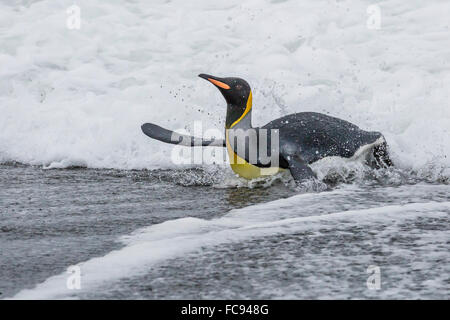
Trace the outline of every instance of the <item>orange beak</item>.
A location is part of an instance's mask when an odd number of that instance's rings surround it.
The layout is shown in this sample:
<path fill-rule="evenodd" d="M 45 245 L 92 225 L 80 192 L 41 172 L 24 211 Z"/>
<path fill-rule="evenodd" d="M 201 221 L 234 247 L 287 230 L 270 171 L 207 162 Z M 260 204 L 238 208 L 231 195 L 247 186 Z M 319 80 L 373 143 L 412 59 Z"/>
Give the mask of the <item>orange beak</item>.
<path fill-rule="evenodd" d="M 215 85 L 221 88 L 226 89 L 230 89 L 230 86 L 220 81 L 214 79 L 208 78 L 207 80 L 214 84 Z"/>
<path fill-rule="evenodd" d="M 216 86 L 220 88 L 228 90 L 230 87 L 229 85 L 217 79 L 221 79 L 219 78 L 204 74 L 201 74 L 198 76 L 209 81 Z"/>

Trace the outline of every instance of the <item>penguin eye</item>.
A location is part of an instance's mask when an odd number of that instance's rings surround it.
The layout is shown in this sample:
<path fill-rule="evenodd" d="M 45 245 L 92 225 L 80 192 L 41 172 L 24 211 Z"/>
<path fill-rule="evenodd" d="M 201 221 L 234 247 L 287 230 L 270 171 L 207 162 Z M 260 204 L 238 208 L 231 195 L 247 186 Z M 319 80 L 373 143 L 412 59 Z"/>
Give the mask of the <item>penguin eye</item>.
<path fill-rule="evenodd" d="M 237 84 L 235 88 L 238 90 L 241 90 L 242 89 L 242 85 L 238 84 L 238 86 Z"/>

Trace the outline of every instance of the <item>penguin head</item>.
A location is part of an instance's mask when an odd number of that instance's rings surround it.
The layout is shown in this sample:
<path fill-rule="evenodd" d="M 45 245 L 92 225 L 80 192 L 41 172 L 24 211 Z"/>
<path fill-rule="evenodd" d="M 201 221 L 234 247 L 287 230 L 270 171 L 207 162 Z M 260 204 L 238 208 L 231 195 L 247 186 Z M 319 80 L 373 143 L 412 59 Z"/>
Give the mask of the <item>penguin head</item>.
<path fill-rule="evenodd" d="M 205 74 L 201 74 L 198 76 L 210 82 L 219 89 L 226 101 L 228 106 L 227 117 L 227 126 L 232 127 L 237 120 L 241 120 L 242 117 L 249 112 L 252 106 L 252 95 L 250 86 L 246 81 L 240 78 L 232 77 L 221 78 Z"/>

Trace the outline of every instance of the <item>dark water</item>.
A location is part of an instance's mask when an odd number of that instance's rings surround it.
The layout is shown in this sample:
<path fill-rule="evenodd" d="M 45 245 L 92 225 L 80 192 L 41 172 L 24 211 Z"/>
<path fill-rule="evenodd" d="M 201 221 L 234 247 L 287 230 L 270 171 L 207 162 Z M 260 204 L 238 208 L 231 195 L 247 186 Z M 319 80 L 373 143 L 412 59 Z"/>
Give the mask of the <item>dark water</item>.
<path fill-rule="evenodd" d="M 326 192 L 301 194 L 279 182 L 263 188 L 225 188 L 220 182 L 224 178 L 202 170 L 164 171 L 131 171 L 76 169 L 45 170 L 35 167 L 16 165 L 0 165 L 0 297 L 33 298 L 117 298 L 121 299 L 254 298 L 323 298 L 395 298 L 448 299 L 450 290 L 449 274 L 450 268 L 449 242 L 450 188 L 449 184 L 393 179 L 387 182 L 371 179 L 349 184 L 336 184 Z M 82 291 L 66 291 L 67 266 L 79 264 L 82 271 Z M 374 265 L 381 269 L 381 289 L 370 291 L 365 283 L 368 277 L 367 268 Z M 261 204 L 283 198 L 287 199 Z"/>
<path fill-rule="evenodd" d="M 123 245 L 115 241 L 119 236 L 129 233 L 141 227 L 160 223 L 164 221 L 189 216 L 207 219 L 212 219 L 232 209 L 289 196 L 294 192 L 286 188 L 276 188 L 277 192 L 267 189 L 226 189 L 212 188 L 210 184 L 187 186 L 181 184 L 194 183 L 190 180 L 179 178 L 183 174 L 175 172 L 128 171 L 77 169 L 44 170 L 38 167 L 15 165 L 0 165 L 0 297 L 9 297 L 24 288 L 30 288 L 52 275 L 64 272 L 68 266 L 95 256 L 100 256 Z M 210 182 L 201 172 L 190 172 L 203 182 Z"/>

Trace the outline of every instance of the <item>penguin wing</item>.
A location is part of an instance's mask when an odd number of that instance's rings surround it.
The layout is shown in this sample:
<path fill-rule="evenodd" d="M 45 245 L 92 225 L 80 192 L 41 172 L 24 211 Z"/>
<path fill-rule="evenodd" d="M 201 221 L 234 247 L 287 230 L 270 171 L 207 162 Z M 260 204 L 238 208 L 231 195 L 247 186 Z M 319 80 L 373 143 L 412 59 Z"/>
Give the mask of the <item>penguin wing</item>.
<path fill-rule="evenodd" d="M 226 145 L 225 140 L 221 139 L 203 139 L 181 134 L 161 127 L 157 125 L 150 123 L 146 123 L 141 126 L 143 133 L 151 138 L 167 143 L 193 147 L 194 146 L 210 146 L 225 147 Z"/>

